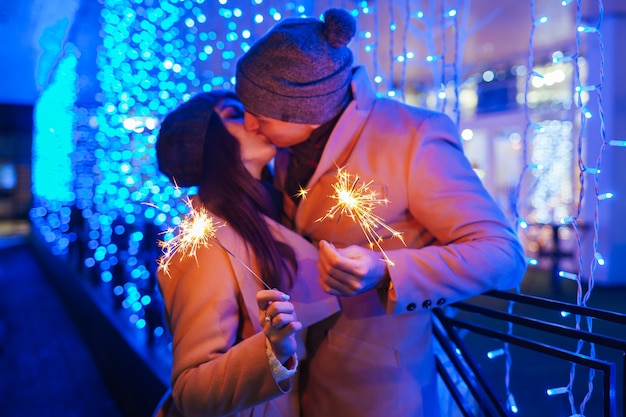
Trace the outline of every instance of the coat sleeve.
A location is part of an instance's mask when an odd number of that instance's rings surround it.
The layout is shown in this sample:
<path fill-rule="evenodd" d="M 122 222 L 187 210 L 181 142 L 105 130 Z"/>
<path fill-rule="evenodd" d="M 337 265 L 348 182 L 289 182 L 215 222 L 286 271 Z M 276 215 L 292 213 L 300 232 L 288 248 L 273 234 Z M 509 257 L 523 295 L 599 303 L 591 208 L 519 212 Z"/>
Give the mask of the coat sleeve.
<path fill-rule="evenodd" d="M 240 329 L 243 318 L 241 300 L 239 296 L 235 276 L 227 254 L 215 246 L 201 247 L 196 254 L 196 258 L 190 257 L 180 259 L 170 266 L 170 275 L 160 272 L 159 282 L 165 305 L 165 315 L 172 337 L 172 397 L 177 408 L 186 416 L 220 416 L 229 415 L 279 396 L 284 393 L 273 379 L 266 354 L 264 333 L 257 333 L 241 341 Z"/>
<path fill-rule="evenodd" d="M 491 289 L 507 290 L 518 286 L 524 275 L 526 267 L 524 252 L 516 233 L 502 211 L 488 193 L 472 168 L 463 151 L 456 127 L 446 114 L 430 113 L 428 117 L 419 124 L 411 143 L 404 182 L 407 186 L 409 212 L 423 228 L 428 240 L 420 249 L 408 248 L 398 249 L 386 252 L 396 265 L 389 268 L 391 283 L 388 291 L 382 297 L 388 312 L 396 314 L 423 308 L 440 306 L 473 296 Z"/>

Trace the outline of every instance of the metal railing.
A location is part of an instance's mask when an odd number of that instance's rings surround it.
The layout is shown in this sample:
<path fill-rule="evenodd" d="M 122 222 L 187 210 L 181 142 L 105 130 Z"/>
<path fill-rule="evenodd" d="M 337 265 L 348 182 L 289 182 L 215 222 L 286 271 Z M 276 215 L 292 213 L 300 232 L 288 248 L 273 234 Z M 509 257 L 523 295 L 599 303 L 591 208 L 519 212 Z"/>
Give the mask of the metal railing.
<path fill-rule="evenodd" d="M 594 417 L 601 409 L 604 417 L 616 417 L 624 415 L 623 402 L 626 397 L 626 385 L 623 380 L 626 373 L 626 315 L 619 313 L 533 296 L 511 292 L 489 291 L 481 296 L 440 309 L 435 309 L 434 335 L 441 348 L 437 360 L 437 369 L 463 417 L 482 416 L 508 416 L 521 415 L 513 411 L 506 393 L 502 393 L 503 382 L 489 377 L 485 371 L 487 364 L 480 361 L 486 352 L 474 352 L 465 339 L 468 334 L 501 342 L 508 348 L 515 347 L 517 351 L 534 352 L 547 356 L 552 361 L 564 361 L 568 366 L 583 367 L 601 374 L 601 393 L 594 389 L 593 378 L 588 382 L 589 390 L 583 406 L 591 395 L 598 397 Z M 571 315 L 577 319 L 577 323 L 591 319 L 597 329 L 601 321 L 606 333 L 584 331 L 578 326 L 569 326 L 546 319 L 546 311 L 560 312 L 559 317 Z M 559 393 L 566 394 L 572 405 L 574 383 L 570 376 L 570 382 L 559 389 Z M 588 343 L 590 354 L 582 354 L 581 343 Z M 542 416 L 563 416 L 563 404 L 558 414 L 542 413 Z M 544 371 L 547 375 L 553 372 L 551 366 L 547 366 Z M 584 415 L 573 411 L 570 415 Z M 513 354 L 513 366 L 517 362 Z M 523 355 L 519 366 L 524 364 Z M 539 385 L 546 381 L 535 381 Z"/>

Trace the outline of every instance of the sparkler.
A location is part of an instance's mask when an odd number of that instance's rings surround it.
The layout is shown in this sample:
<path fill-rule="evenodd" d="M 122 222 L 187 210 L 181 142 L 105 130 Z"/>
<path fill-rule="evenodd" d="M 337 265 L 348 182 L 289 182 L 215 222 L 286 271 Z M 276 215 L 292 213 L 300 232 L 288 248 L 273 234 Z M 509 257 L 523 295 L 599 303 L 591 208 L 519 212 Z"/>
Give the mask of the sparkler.
<path fill-rule="evenodd" d="M 332 219 L 339 214 L 337 221 L 338 223 L 342 216 L 346 215 L 358 224 L 363 232 L 372 250 L 376 246 L 382 254 L 384 261 L 393 266 L 395 264 L 388 257 L 381 246 L 383 239 L 377 231 L 382 227 L 391 233 L 393 237 L 400 239 L 404 245 L 405 243 L 401 233 L 387 225 L 382 218 L 376 215 L 373 211 L 376 206 L 383 204 L 387 205 L 389 201 L 385 198 L 380 198 L 376 192 L 368 188 L 373 181 L 365 183 L 359 183 L 360 179 L 358 175 L 353 175 L 349 173 L 343 168 L 338 168 L 336 176 L 337 181 L 333 184 L 334 194 L 330 197 L 335 200 L 336 204 L 330 208 L 326 214 L 316 221 L 322 221 L 326 219 Z"/>
<path fill-rule="evenodd" d="M 159 241 L 159 246 L 162 250 L 162 254 L 158 261 L 158 268 L 169 275 L 169 265 L 174 256 L 179 253 L 184 257 L 192 257 L 196 258 L 196 252 L 201 247 L 216 244 L 220 247 L 247 269 L 266 289 L 272 289 L 255 272 L 238 257 L 222 244 L 218 239 L 216 233 L 218 229 L 226 225 L 214 219 L 207 211 L 204 207 L 194 208 L 188 197 L 184 204 L 189 208 L 189 212 L 183 219 L 177 228 L 170 227 L 163 233 L 168 234 L 173 233 L 174 237 L 168 240 Z"/>

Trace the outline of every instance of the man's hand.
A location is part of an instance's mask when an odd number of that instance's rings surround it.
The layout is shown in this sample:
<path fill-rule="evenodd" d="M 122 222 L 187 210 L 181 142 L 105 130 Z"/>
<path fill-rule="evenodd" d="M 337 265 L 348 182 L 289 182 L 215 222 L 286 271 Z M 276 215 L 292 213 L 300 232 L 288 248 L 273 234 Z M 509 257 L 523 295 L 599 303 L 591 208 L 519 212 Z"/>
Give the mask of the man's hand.
<path fill-rule="evenodd" d="M 319 280 L 322 287 L 328 294 L 339 296 L 353 296 L 377 287 L 388 277 L 387 264 L 377 252 L 358 246 L 350 246 L 340 249 L 325 241 L 321 241 L 319 247 L 319 255 L 318 268 L 320 272 Z"/>

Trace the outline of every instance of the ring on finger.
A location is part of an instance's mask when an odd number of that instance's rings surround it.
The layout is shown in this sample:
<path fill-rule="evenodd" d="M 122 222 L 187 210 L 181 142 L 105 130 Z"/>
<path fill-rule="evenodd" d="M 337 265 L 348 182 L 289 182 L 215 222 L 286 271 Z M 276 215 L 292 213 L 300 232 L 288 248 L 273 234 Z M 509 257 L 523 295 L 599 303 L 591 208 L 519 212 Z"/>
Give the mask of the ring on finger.
<path fill-rule="evenodd" d="M 278 328 L 277 325 L 274 324 L 273 319 L 275 317 L 270 317 L 270 318 L 269 322 L 272 327 L 276 329 Z"/>
<path fill-rule="evenodd" d="M 269 322 L 271 325 L 272 320 L 272 316 L 266 313 L 265 312 L 265 316 L 264 320 L 265 322 Z"/>

